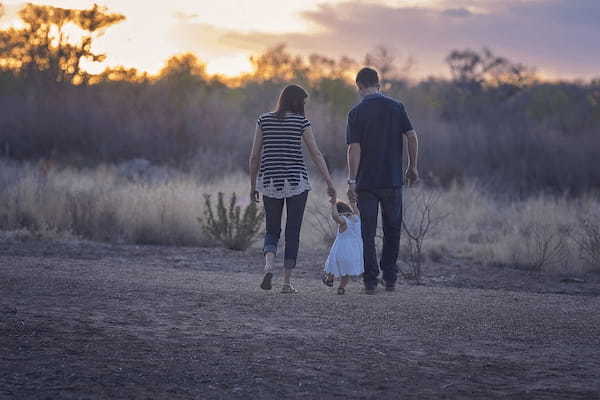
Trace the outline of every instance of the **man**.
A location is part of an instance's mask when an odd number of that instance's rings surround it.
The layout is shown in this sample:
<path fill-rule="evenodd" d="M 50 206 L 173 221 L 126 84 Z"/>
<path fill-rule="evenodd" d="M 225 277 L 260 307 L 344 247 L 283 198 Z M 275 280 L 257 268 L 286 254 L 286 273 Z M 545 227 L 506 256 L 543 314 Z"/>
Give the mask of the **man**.
<path fill-rule="evenodd" d="M 394 291 L 398 272 L 397 262 L 402 224 L 402 191 L 403 179 L 402 166 L 403 136 L 407 137 L 409 160 L 406 175 L 407 183 L 412 184 L 418 180 L 417 162 L 418 144 L 417 136 L 402 104 L 395 100 L 385 96 L 380 91 L 378 72 L 370 68 L 362 68 L 357 75 L 356 82 L 362 101 L 351 110 L 348 116 L 347 130 L 349 185 L 348 196 L 357 200 L 361 218 L 365 271 L 363 276 L 366 294 L 374 294 L 378 283 L 379 270 L 382 270 L 385 290 Z M 378 215 L 380 205 L 382 210 L 383 238 L 383 246 L 380 263 L 378 264 L 375 245 Z"/>

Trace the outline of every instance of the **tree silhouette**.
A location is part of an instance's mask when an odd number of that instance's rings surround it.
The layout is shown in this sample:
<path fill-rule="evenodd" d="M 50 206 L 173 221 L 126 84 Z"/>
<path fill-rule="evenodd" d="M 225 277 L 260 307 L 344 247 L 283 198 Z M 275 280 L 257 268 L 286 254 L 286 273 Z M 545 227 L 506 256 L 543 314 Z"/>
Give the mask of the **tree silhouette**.
<path fill-rule="evenodd" d="M 295 56 L 286 51 L 286 44 L 280 44 L 269 49 L 259 56 L 254 56 L 250 58 L 254 71 L 251 78 L 260 81 L 269 81 L 281 82 L 295 80 L 303 82 L 307 79 L 308 70 L 303 58 L 298 55 Z"/>
<path fill-rule="evenodd" d="M 102 62 L 106 56 L 92 52 L 92 47 L 94 40 L 103 35 L 107 28 L 125 19 L 124 15 L 109 13 L 105 7 L 95 5 L 88 9 L 81 10 L 67 9 L 57 7 L 33 4 L 29 3 L 20 10 L 19 16 L 25 26 L 21 29 L 11 28 L 0 32 L 0 68 L 10 70 L 27 78 L 41 78 L 45 82 L 87 83 L 88 75 L 81 70 L 81 62 L 85 59 L 95 62 Z M 81 36 L 78 41 L 73 40 L 66 32 L 67 26 L 75 26 L 81 30 Z"/>
<path fill-rule="evenodd" d="M 534 81 L 534 71 L 519 63 L 513 63 L 508 59 L 494 55 L 489 49 L 485 48 L 480 52 L 469 49 L 463 50 L 454 50 L 447 56 L 446 61 L 448 63 L 454 81 L 463 86 L 469 88 L 475 88 L 479 87 L 485 83 L 496 85 L 507 85 L 520 86 Z"/>
<path fill-rule="evenodd" d="M 159 78 L 174 86 L 184 88 L 206 82 L 207 77 L 206 66 L 194 53 L 185 53 L 184 54 L 176 55 L 167 60 L 166 64 L 159 73 Z"/>
<path fill-rule="evenodd" d="M 89 84 L 108 83 L 134 83 L 138 84 L 147 83 L 151 80 L 147 73 L 134 68 L 129 68 L 122 66 L 118 66 L 114 67 L 108 67 L 98 75 L 89 78 Z"/>
<path fill-rule="evenodd" d="M 408 77 L 414 65 L 414 60 L 410 57 L 407 58 L 402 66 L 398 65 L 398 58 L 387 47 L 380 45 L 370 52 L 366 54 L 364 61 L 364 65 L 372 67 L 378 70 L 381 82 L 389 81 L 395 79 L 400 79 Z"/>

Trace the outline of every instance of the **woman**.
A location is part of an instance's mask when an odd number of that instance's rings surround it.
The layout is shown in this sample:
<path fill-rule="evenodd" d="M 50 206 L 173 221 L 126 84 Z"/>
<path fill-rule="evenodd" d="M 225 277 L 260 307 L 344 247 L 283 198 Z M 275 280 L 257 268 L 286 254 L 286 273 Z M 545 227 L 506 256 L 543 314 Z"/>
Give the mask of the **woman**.
<path fill-rule="evenodd" d="M 334 199 L 336 195 L 332 180 L 323 157 L 316 143 L 310 121 L 305 118 L 304 105 L 308 95 L 304 89 L 296 85 L 289 85 L 281 92 L 276 111 L 260 115 L 257 123 L 249 163 L 252 201 L 259 202 L 259 191 L 263 195 L 266 223 L 266 231 L 264 243 L 265 267 L 265 275 L 260 287 L 265 290 L 271 290 L 273 261 L 276 254 L 281 231 L 281 220 L 284 203 L 286 207 L 285 247 L 284 262 L 284 282 L 281 293 L 298 293 L 289 280 L 295 266 L 298 252 L 301 226 L 310 185 L 302 149 L 303 141 L 328 186 L 328 194 Z"/>

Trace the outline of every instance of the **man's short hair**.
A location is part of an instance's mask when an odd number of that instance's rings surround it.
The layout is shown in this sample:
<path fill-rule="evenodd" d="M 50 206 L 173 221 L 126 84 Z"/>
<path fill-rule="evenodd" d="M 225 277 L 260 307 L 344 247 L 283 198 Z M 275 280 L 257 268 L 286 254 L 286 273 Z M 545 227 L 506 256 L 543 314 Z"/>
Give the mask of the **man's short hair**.
<path fill-rule="evenodd" d="M 363 67 L 358 73 L 356 77 L 356 83 L 365 88 L 377 86 L 379 85 L 379 77 L 377 71 L 373 69 L 368 67 Z"/>

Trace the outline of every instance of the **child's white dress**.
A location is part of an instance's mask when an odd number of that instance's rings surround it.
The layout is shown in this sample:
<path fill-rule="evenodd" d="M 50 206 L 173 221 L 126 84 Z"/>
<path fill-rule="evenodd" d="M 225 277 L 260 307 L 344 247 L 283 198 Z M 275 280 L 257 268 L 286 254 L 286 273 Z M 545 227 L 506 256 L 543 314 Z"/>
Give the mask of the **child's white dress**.
<path fill-rule="evenodd" d="M 343 232 L 338 231 L 325 265 L 325 272 L 330 273 L 337 277 L 346 275 L 353 276 L 358 276 L 364 272 L 363 247 L 361 232 L 360 216 L 353 216 L 349 217 L 341 216 L 346 221 L 347 229 Z"/>

